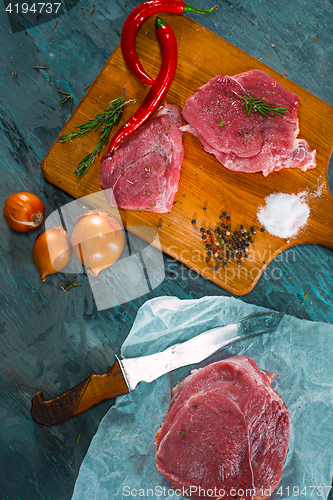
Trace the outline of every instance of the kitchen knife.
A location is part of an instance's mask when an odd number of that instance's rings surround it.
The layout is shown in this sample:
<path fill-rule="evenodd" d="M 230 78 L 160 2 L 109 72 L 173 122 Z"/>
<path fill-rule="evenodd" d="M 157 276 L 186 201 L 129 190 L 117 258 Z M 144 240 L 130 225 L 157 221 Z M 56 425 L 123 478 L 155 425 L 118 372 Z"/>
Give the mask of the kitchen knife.
<path fill-rule="evenodd" d="M 193 338 L 182 343 L 173 345 L 161 352 L 145 356 L 120 360 L 117 356 L 112 367 L 105 374 L 93 374 L 87 379 L 78 385 L 62 394 L 50 400 L 44 400 L 41 390 L 32 397 L 31 415 L 36 422 L 45 425 L 54 425 L 65 421 L 85 411 L 104 400 L 126 394 L 133 390 L 140 381 L 151 382 L 164 374 L 181 367 L 198 363 L 206 359 L 214 353 L 239 340 L 275 331 L 284 313 L 273 312 L 252 315 L 228 325 L 212 329 L 200 334 Z"/>

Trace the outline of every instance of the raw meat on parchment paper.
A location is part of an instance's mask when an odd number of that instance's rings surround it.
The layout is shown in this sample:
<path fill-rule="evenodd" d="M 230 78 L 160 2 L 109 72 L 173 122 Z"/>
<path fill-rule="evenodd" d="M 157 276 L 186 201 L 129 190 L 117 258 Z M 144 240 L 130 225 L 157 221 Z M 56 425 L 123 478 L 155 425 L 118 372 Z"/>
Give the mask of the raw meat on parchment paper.
<path fill-rule="evenodd" d="M 284 462 L 287 454 L 290 435 L 290 417 L 288 409 L 277 392 L 271 388 L 272 374 L 267 375 L 261 371 L 253 360 L 245 356 L 234 356 L 194 371 L 173 389 L 171 402 L 163 423 L 156 436 L 156 464 L 159 471 L 172 482 L 172 486 L 193 500 L 238 500 L 267 499 L 277 487 L 282 477 Z"/>

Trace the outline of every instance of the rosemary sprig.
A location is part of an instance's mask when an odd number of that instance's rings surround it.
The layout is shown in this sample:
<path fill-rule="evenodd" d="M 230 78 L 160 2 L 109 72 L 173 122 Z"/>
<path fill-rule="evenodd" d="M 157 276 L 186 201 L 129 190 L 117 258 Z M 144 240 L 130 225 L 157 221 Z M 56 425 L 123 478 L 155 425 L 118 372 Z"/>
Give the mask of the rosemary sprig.
<path fill-rule="evenodd" d="M 90 132 L 95 130 L 104 124 L 100 134 L 100 137 L 97 144 L 91 152 L 81 160 L 74 173 L 79 179 L 87 172 L 97 156 L 99 156 L 104 145 L 108 144 L 111 131 L 113 126 L 119 123 L 123 110 L 124 105 L 130 103 L 131 101 L 124 102 L 124 92 L 123 95 L 109 102 L 109 107 L 105 112 L 98 114 L 87 122 L 76 127 L 77 130 L 71 132 L 60 137 L 60 142 L 66 142 L 75 138 L 84 136 Z"/>
<path fill-rule="evenodd" d="M 233 91 L 234 94 L 238 96 L 241 100 L 246 110 L 248 116 L 250 116 L 250 112 L 251 110 L 255 111 L 259 113 L 265 117 L 269 117 L 281 115 L 285 115 L 287 108 L 280 108 L 275 104 L 270 102 L 266 102 L 264 99 L 247 96 L 242 96 L 237 93 Z"/>
<path fill-rule="evenodd" d="M 72 95 L 67 92 L 58 90 L 59 89 L 54 89 L 59 93 L 63 94 L 66 96 L 58 103 L 62 106 L 68 101 L 70 100 L 70 110 L 72 113 L 73 103 L 73 99 L 74 99 L 73 95 Z"/>
<path fill-rule="evenodd" d="M 80 286 L 80 282 L 79 280 L 75 280 L 71 282 L 72 281 L 68 280 L 63 288 L 62 286 L 61 288 L 65 293 L 73 288 L 78 287 Z"/>
<path fill-rule="evenodd" d="M 98 114 L 87 122 L 76 127 L 77 130 L 70 133 L 64 135 L 60 137 L 60 142 L 66 142 L 76 138 L 81 137 L 98 128 L 105 122 L 109 122 L 110 118 L 115 118 L 114 122 L 115 126 L 119 121 L 121 116 L 122 110 L 124 103 L 124 97 L 122 96 L 115 99 L 109 103 L 109 108 L 105 112 Z"/>
<path fill-rule="evenodd" d="M 85 175 L 95 160 L 97 154 L 99 156 L 102 146 L 102 145 L 97 144 L 93 150 L 92 151 L 92 152 L 85 156 L 80 162 L 76 168 L 73 174 L 74 175 L 79 179 L 84 175 Z"/>

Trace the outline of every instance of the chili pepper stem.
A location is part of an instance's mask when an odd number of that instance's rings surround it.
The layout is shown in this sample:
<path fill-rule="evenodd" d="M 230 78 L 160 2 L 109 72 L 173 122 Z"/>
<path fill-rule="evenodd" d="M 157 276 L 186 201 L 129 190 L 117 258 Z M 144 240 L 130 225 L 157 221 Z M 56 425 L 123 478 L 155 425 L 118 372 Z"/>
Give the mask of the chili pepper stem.
<path fill-rule="evenodd" d="M 216 9 L 217 11 L 218 6 L 216 5 L 210 9 L 208 10 L 200 10 L 195 8 L 188 4 L 189 3 L 184 2 L 185 4 L 184 13 L 187 13 L 192 12 L 198 14 L 206 14 L 214 12 Z"/>
<path fill-rule="evenodd" d="M 155 25 L 156 29 L 158 29 L 162 26 L 167 24 L 161 19 L 161 18 L 157 16 L 156 19 Z"/>

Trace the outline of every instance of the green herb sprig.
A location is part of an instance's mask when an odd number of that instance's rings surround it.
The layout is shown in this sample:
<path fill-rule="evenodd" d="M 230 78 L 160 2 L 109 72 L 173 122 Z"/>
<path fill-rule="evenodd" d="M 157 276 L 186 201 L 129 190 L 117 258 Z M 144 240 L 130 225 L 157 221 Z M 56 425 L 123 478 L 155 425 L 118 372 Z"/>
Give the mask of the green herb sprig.
<path fill-rule="evenodd" d="M 259 113 L 265 117 L 269 117 L 281 115 L 285 115 L 287 111 L 287 108 L 281 108 L 277 105 L 273 103 L 264 101 L 264 99 L 247 96 L 242 96 L 237 93 L 233 91 L 233 93 L 239 97 L 241 101 L 246 110 L 248 116 L 250 116 L 251 110 L 255 111 Z"/>
<path fill-rule="evenodd" d="M 71 282 L 72 281 L 68 280 L 63 288 L 62 286 L 61 288 L 65 293 L 73 288 L 78 287 L 80 286 L 80 282 L 79 280 L 75 280 Z"/>
<path fill-rule="evenodd" d="M 81 160 L 74 173 L 79 179 L 87 172 L 97 156 L 99 156 L 104 145 L 108 144 L 111 131 L 114 125 L 119 123 L 123 111 L 123 107 L 131 101 L 124 102 L 124 92 L 123 95 L 109 102 L 109 106 L 106 112 L 98 114 L 87 122 L 76 127 L 76 130 L 59 138 L 60 142 L 66 142 L 73 139 L 87 135 L 90 132 L 96 130 L 104 124 L 97 144 L 92 151 Z"/>
<path fill-rule="evenodd" d="M 66 96 L 58 103 L 62 106 L 68 101 L 70 101 L 70 111 L 72 112 L 73 105 L 73 101 L 74 99 L 73 95 L 72 95 L 67 92 L 58 90 L 59 89 L 54 89 L 59 93 L 63 94 Z"/>

